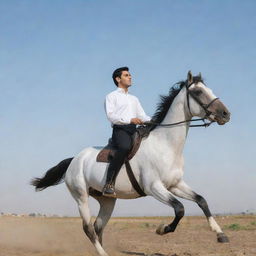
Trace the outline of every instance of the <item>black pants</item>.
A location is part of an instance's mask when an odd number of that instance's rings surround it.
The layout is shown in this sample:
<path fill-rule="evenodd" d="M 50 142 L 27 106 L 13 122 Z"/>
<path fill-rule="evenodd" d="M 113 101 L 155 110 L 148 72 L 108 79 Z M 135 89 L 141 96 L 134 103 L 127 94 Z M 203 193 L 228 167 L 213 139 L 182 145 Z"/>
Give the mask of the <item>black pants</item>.
<path fill-rule="evenodd" d="M 116 152 L 114 156 L 111 160 L 108 169 L 107 182 L 113 181 L 114 182 L 117 175 L 122 166 L 127 155 L 132 146 L 132 135 L 135 133 L 136 129 L 136 125 L 132 124 L 128 124 L 130 125 L 114 125 L 113 128 L 112 138 L 112 142 L 116 148 Z"/>

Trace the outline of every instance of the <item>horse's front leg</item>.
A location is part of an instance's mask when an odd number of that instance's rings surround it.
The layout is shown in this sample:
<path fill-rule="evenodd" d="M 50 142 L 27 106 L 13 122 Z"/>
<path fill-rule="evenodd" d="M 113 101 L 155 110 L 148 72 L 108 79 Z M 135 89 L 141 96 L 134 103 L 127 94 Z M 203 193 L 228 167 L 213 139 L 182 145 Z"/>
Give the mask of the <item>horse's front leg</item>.
<path fill-rule="evenodd" d="M 170 191 L 175 195 L 179 197 L 193 201 L 195 201 L 203 211 L 207 219 L 210 226 L 211 230 L 217 233 L 217 241 L 220 242 L 224 243 L 225 242 L 229 242 L 229 241 L 228 237 L 224 234 L 220 227 L 215 220 L 212 215 L 210 211 L 207 203 L 205 199 L 201 196 L 196 193 L 183 181 L 181 181 L 176 186 L 171 188 Z"/>
<path fill-rule="evenodd" d="M 168 225 L 164 225 L 164 224 L 161 225 L 157 228 L 156 233 L 160 235 L 163 235 L 170 232 L 174 232 L 179 222 L 184 215 L 184 207 L 181 202 L 180 202 L 175 198 L 172 195 L 164 186 L 161 181 L 157 181 L 152 184 L 150 194 L 155 198 L 161 202 L 168 205 L 169 206 L 173 207 L 175 212 L 175 217 L 172 223 Z"/>

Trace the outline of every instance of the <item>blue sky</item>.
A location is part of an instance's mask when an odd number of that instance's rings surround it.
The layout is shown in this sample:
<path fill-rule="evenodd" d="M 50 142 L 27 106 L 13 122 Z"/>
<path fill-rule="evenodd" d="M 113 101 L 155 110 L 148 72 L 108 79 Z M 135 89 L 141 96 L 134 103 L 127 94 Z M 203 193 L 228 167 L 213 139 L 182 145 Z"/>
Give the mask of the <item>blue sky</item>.
<path fill-rule="evenodd" d="M 0 5 L 0 87 L 0 168 L 1 172 L 0 187 L 0 211 L 24 213 L 35 212 L 77 215 L 76 205 L 63 184 L 40 193 L 35 193 L 29 183 L 31 177 L 39 176 L 62 159 L 76 155 L 87 146 L 105 144 L 111 133 L 111 128 L 105 116 L 103 105 L 105 95 L 115 89 L 111 76 L 114 69 L 121 66 L 129 66 L 133 77 L 133 85 L 130 91 L 138 97 L 148 115 L 153 115 L 160 94 L 166 94 L 172 84 L 186 78 L 188 69 L 195 73 L 201 72 L 206 83 L 227 106 L 232 114 L 231 122 L 224 126 L 214 125 L 206 130 L 202 128 L 190 130 L 185 149 L 185 179 L 190 186 L 206 198 L 213 212 L 239 212 L 249 209 L 256 210 L 255 194 L 256 190 L 255 185 L 256 179 L 254 159 L 256 154 L 255 143 L 256 118 L 254 113 L 256 106 L 255 99 L 256 33 L 255 1 L 170 1 L 166 0 L 94 1 L 47 1 L 5 1 L 1 0 Z M 119 200 L 114 215 L 171 215 L 174 211 L 151 198 L 125 201 Z M 181 200 L 185 205 L 187 214 L 198 214 L 202 212 L 193 203 Z M 97 213 L 97 204 L 91 200 L 93 214 Z"/>

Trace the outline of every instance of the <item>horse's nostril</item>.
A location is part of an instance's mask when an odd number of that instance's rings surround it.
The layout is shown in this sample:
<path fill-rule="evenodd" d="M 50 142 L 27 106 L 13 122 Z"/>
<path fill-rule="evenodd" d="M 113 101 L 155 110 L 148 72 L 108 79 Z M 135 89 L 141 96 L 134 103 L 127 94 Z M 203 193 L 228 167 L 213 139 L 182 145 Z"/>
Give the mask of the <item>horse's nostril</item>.
<path fill-rule="evenodd" d="M 223 111 L 223 116 L 225 117 L 229 114 L 227 112 Z"/>

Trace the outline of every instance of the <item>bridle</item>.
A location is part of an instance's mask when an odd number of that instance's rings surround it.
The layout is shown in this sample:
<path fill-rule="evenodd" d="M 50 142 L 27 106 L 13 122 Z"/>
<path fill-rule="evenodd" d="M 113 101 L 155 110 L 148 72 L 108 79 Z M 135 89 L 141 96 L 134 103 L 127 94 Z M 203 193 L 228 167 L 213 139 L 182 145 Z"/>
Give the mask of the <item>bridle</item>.
<path fill-rule="evenodd" d="M 213 117 L 216 115 L 212 113 L 214 112 L 209 111 L 208 109 L 215 101 L 219 99 L 218 97 L 214 98 L 210 103 L 206 104 L 202 103 L 200 99 L 193 94 L 194 93 L 190 91 L 189 88 L 191 86 L 195 83 L 193 82 L 191 83 L 186 85 L 186 91 L 187 103 L 189 111 L 191 115 L 192 116 L 193 116 L 191 112 L 190 105 L 189 96 L 190 96 L 198 103 L 200 107 L 202 107 L 205 112 L 205 114 L 204 118 L 202 118 L 203 120 L 207 119 L 207 118 L 212 116 Z M 191 121 L 193 121 L 192 119 Z"/>
<path fill-rule="evenodd" d="M 149 125 L 154 125 L 162 127 L 170 127 L 186 123 L 199 121 L 203 121 L 204 124 L 193 125 L 189 125 L 189 127 L 205 127 L 205 128 L 211 125 L 214 121 L 206 122 L 207 118 L 210 117 L 214 117 L 215 115 L 213 112 L 209 111 L 209 107 L 217 100 L 220 98 L 217 98 L 213 99 L 210 103 L 206 104 L 201 102 L 189 89 L 190 86 L 194 84 L 194 82 L 190 83 L 191 84 L 186 83 L 186 91 L 187 103 L 188 109 L 191 115 L 192 116 L 193 116 L 191 112 L 190 106 L 190 102 L 189 97 L 190 96 L 202 107 L 205 112 L 205 116 L 202 118 L 187 120 L 182 121 L 174 123 L 166 124 L 157 123 L 152 121 L 145 123 Z"/>

